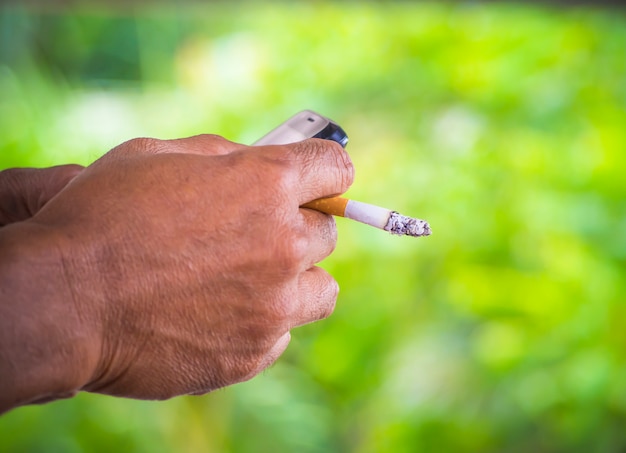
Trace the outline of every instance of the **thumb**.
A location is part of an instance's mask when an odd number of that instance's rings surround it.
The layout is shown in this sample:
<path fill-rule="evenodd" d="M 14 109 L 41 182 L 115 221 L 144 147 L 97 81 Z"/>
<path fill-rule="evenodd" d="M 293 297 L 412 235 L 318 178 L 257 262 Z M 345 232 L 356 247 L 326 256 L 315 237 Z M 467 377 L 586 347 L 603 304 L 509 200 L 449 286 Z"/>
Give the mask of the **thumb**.
<path fill-rule="evenodd" d="M 71 164 L 40 169 L 28 168 L 16 168 L 0 171 L 0 227 L 12 223 L 29 219 L 33 216 L 51 199 L 58 193 L 75 177 L 82 171 L 83 166 Z"/>

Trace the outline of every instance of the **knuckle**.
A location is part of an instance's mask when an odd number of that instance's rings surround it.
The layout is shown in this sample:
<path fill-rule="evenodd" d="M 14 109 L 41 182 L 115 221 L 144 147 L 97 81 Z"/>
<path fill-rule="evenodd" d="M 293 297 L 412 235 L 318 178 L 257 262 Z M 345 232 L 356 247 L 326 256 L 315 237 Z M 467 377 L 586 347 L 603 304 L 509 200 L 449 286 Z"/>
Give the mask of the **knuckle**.
<path fill-rule="evenodd" d="M 278 194 L 290 193 L 299 175 L 295 171 L 295 167 L 290 156 L 290 151 L 288 147 L 283 145 L 277 145 L 241 155 L 233 155 L 232 158 L 236 163 L 249 169 L 248 173 L 252 178 L 250 182 L 257 192 L 268 191 Z"/>
<path fill-rule="evenodd" d="M 259 147 L 253 147 L 255 149 L 253 154 L 259 157 L 271 162 L 276 163 L 287 165 L 293 160 L 294 155 L 293 146 L 289 144 L 285 144 L 281 145 L 270 145 Z"/>
<path fill-rule="evenodd" d="M 49 168 L 47 171 L 49 173 L 45 175 L 50 177 L 46 179 L 47 185 L 55 187 L 64 186 L 81 173 L 85 169 L 82 166 L 74 164 L 68 164 Z"/>
<path fill-rule="evenodd" d="M 267 352 L 272 346 L 274 337 L 267 334 L 267 329 L 259 329 L 259 331 L 252 334 L 248 337 L 246 345 L 242 345 L 242 349 L 235 355 L 231 356 L 221 364 L 224 376 L 220 380 L 221 386 L 250 379 L 260 371 L 259 364 Z"/>
<path fill-rule="evenodd" d="M 298 150 L 297 152 L 300 154 L 305 153 L 309 153 L 314 155 L 318 155 L 324 153 L 329 147 L 333 147 L 333 145 L 338 145 L 337 143 L 331 140 L 322 139 L 318 138 L 311 138 L 300 142 L 296 142 L 295 146 Z"/>
<path fill-rule="evenodd" d="M 84 169 L 84 167 L 80 165 L 76 164 L 65 164 L 67 165 L 62 165 L 57 168 L 60 168 L 63 174 L 66 178 L 70 179 L 76 176 L 81 173 Z"/>
<path fill-rule="evenodd" d="M 319 163 L 315 155 L 309 154 L 303 158 L 301 163 L 299 176 L 302 180 L 307 175 L 319 171 Z"/>
<path fill-rule="evenodd" d="M 294 172 L 292 167 L 279 162 L 280 163 L 274 163 L 268 171 L 272 178 L 272 186 L 277 195 L 280 194 L 290 194 L 293 190 L 295 181 L 297 176 Z"/>
<path fill-rule="evenodd" d="M 217 134 L 207 133 L 204 134 L 200 134 L 196 136 L 195 137 L 199 139 L 210 141 L 230 142 L 222 136 Z"/>
<path fill-rule="evenodd" d="M 163 141 L 158 139 L 145 137 L 140 137 L 128 140 L 112 150 L 113 153 L 118 154 L 156 154 L 163 149 Z"/>
<path fill-rule="evenodd" d="M 210 155 L 209 156 L 229 154 L 238 149 L 243 148 L 243 145 L 238 144 L 216 134 L 199 134 L 191 137 L 167 140 L 167 147 L 174 151 L 190 154 Z"/>
<path fill-rule="evenodd" d="M 299 166 L 300 176 L 317 170 L 320 163 L 320 157 L 327 153 L 327 148 L 333 146 L 331 141 L 319 139 L 309 139 L 302 142 L 298 142 L 291 147 L 290 150 L 294 162 L 299 161 Z"/>
<path fill-rule="evenodd" d="M 297 159 L 300 159 L 301 170 L 301 174 L 319 171 L 322 166 L 329 166 L 337 170 L 338 175 L 336 192 L 339 193 L 345 192 L 352 184 L 354 180 L 354 166 L 350 157 L 343 147 L 338 143 L 332 140 L 318 139 L 310 139 L 294 144 L 291 148 L 292 153 L 297 155 Z"/>
<path fill-rule="evenodd" d="M 237 358 L 226 365 L 226 370 L 225 375 L 221 380 L 219 387 L 221 387 L 235 383 L 244 381 L 254 376 L 254 363 L 257 361 L 245 356 L 244 358 Z"/>
<path fill-rule="evenodd" d="M 150 138 L 136 138 L 127 142 L 131 147 L 133 149 L 142 152 L 153 153 L 157 153 L 162 147 L 162 141 L 158 139 Z"/>
<path fill-rule="evenodd" d="M 296 238 L 294 228 L 295 217 L 297 213 L 298 204 L 295 199 L 293 186 L 289 176 L 280 171 L 275 173 L 273 178 L 264 185 L 258 196 L 262 197 L 261 203 L 266 211 L 271 215 L 270 219 L 275 226 L 276 240 L 279 241 L 280 255 L 292 256 L 290 252 L 297 251 L 297 247 L 294 247 L 292 243 Z"/>
<path fill-rule="evenodd" d="M 292 231 L 289 232 L 282 235 L 280 241 L 277 245 L 277 249 L 275 253 L 275 260 L 277 268 L 281 273 L 287 277 L 295 276 L 300 270 L 302 263 L 307 252 L 308 245 L 306 239 L 296 234 Z"/>
<path fill-rule="evenodd" d="M 351 159 L 346 151 L 337 143 L 334 142 L 333 150 L 336 166 L 339 171 L 339 176 L 340 192 L 344 192 L 354 183 L 354 166 Z"/>
<path fill-rule="evenodd" d="M 242 146 L 220 135 L 214 134 L 201 134 L 192 138 L 209 143 L 213 145 L 217 145 L 223 147 L 228 147 L 228 148 L 236 146 L 238 147 Z"/>
<path fill-rule="evenodd" d="M 24 168 L 11 168 L 0 171 L 0 175 L 2 184 L 12 189 L 17 190 L 21 186 L 21 182 L 28 179 L 36 170 Z"/>

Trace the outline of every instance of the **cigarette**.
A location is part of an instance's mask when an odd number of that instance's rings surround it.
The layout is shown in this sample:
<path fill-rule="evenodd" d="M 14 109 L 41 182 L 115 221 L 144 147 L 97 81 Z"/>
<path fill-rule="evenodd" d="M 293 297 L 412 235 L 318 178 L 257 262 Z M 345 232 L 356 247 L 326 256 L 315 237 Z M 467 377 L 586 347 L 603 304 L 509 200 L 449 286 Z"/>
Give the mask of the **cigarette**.
<path fill-rule="evenodd" d="M 395 235 L 406 235 L 416 237 L 427 236 L 432 233 L 430 226 L 426 221 L 402 215 L 395 211 L 365 203 L 341 197 L 331 197 L 318 199 L 302 205 L 302 207 L 317 210 L 332 215 L 348 218 L 389 232 Z"/>

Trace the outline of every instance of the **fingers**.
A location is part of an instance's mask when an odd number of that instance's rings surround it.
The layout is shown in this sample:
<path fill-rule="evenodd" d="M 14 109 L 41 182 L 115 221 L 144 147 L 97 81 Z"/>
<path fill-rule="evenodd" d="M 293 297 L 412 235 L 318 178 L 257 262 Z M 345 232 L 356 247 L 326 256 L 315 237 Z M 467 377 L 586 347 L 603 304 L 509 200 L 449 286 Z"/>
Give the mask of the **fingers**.
<path fill-rule="evenodd" d="M 299 307 L 294 311 L 291 327 L 295 327 L 300 326 L 326 318 L 333 312 L 338 294 L 339 290 L 338 284 L 328 272 L 319 267 L 313 267 L 299 275 L 298 284 L 298 299 Z"/>
<path fill-rule="evenodd" d="M 66 164 L 37 170 L 36 181 L 34 181 L 35 186 L 39 188 L 39 197 L 36 204 L 32 207 L 38 210 L 53 197 L 59 192 L 72 180 L 84 170 L 83 166 L 75 164 Z"/>
<path fill-rule="evenodd" d="M 336 246 L 337 238 L 337 232 L 335 220 L 332 216 L 316 211 L 308 209 L 299 209 L 305 226 L 305 230 L 307 233 L 307 245 L 304 258 L 303 257 L 300 269 L 305 270 L 320 262 L 332 253 Z"/>
<path fill-rule="evenodd" d="M 296 305 L 291 313 L 286 327 L 290 329 L 314 322 L 328 317 L 334 310 L 339 290 L 338 284 L 328 272 L 321 268 L 314 266 L 303 272 L 298 276 Z M 306 209 L 301 209 L 302 215 L 308 226 L 318 233 L 311 235 L 313 242 L 310 247 L 313 252 L 309 258 L 311 262 L 318 262 L 330 254 L 335 247 L 337 234 L 333 217 L 314 211 Z M 288 346 L 291 338 L 289 330 L 280 337 L 254 370 L 241 380 L 249 380 L 270 366 L 281 356 Z"/>
<path fill-rule="evenodd" d="M 330 140 L 310 139 L 304 141 L 288 145 L 293 154 L 293 158 L 299 174 L 299 184 L 294 188 L 299 203 L 303 204 L 319 198 L 337 195 L 345 192 L 352 184 L 354 177 L 354 169 L 351 159 L 344 149 L 337 143 Z"/>
<path fill-rule="evenodd" d="M 323 319 L 331 315 L 334 309 L 339 290 L 338 284 L 323 268 L 313 267 L 300 275 L 298 286 L 299 295 L 298 300 L 299 305 L 292 316 L 290 329 Z M 245 381 L 250 379 L 274 363 L 286 349 L 291 339 L 290 331 L 280 337 L 254 370 L 241 380 Z"/>
<path fill-rule="evenodd" d="M 28 219 L 34 215 L 50 200 L 55 196 L 73 179 L 84 169 L 79 165 L 62 165 L 53 167 L 40 169 L 26 168 L 19 168 L 6 170 L 0 173 L 0 226 Z"/>
<path fill-rule="evenodd" d="M 300 275 L 298 283 L 299 296 L 298 301 L 299 305 L 292 315 L 289 329 L 317 321 L 326 318 L 331 315 L 334 310 L 339 290 L 338 285 L 331 275 L 320 267 L 313 267 Z M 285 350 L 290 342 L 291 336 L 289 331 L 282 335 L 254 370 L 241 380 L 248 380 L 256 375 L 276 361 Z"/>
<path fill-rule="evenodd" d="M 282 146 L 288 150 L 288 159 L 296 173 L 295 184 L 293 188 L 294 194 L 299 205 L 309 202 L 315 199 L 341 194 L 349 188 L 354 178 L 354 168 L 350 158 L 341 145 L 331 140 L 315 139 L 309 139 L 304 141 Z M 181 139 L 163 140 L 148 138 L 136 138 L 122 144 L 111 151 L 108 158 L 116 156 L 120 157 L 139 154 L 156 154 L 169 153 L 192 154 L 207 156 L 215 156 L 228 154 L 245 149 L 258 155 L 263 155 L 263 147 L 248 147 L 244 145 L 232 142 L 220 136 L 206 134 Z"/>

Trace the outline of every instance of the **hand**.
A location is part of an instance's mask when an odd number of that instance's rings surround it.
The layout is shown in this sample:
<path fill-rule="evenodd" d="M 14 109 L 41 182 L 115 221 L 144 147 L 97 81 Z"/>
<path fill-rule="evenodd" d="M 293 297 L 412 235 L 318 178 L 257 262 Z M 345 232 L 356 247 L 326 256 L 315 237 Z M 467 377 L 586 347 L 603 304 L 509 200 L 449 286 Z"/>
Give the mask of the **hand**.
<path fill-rule="evenodd" d="M 338 287 L 330 275 L 314 265 L 330 254 L 336 245 L 336 232 L 333 217 L 299 206 L 320 197 L 342 194 L 353 181 L 353 167 L 345 151 L 336 143 L 314 139 L 289 146 L 246 147 L 212 135 L 171 141 L 136 139 L 117 147 L 85 170 L 35 215 L 31 221 L 50 230 L 60 254 L 69 297 L 46 311 L 60 315 L 65 331 L 80 339 L 81 348 L 67 356 L 67 387 L 134 398 L 163 399 L 182 394 L 203 393 L 253 377 L 276 360 L 289 343 L 290 329 L 328 316 L 334 308 Z"/>
<path fill-rule="evenodd" d="M 25 168 L 8 169 L 0 172 L 0 227 L 16 222 L 26 220 L 34 215 L 51 199 L 67 185 L 75 176 L 79 174 L 83 167 L 78 165 L 62 165 L 54 167 L 41 169 Z"/>

